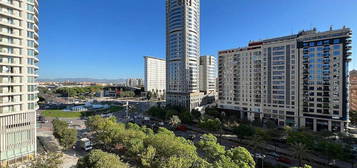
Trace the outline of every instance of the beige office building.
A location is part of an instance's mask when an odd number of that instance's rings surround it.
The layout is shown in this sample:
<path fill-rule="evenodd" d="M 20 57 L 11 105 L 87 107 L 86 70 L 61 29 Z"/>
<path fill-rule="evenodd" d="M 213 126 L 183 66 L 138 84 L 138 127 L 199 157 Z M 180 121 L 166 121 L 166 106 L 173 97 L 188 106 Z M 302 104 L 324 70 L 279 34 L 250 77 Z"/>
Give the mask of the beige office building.
<path fill-rule="evenodd" d="M 278 126 L 305 127 L 315 131 L 321 131 L 325 130 L 336 131 L 345 131 L 348 121 L 349 106 L 348 108 L 348 64 L 351 54 L 351 30 L 347 28 L 336 30 L 331 30 L 324 32 L 318 32 L 314 29 L 309 31 L 303 31 L 298 34 L 253 42 L 246 47 L 220 51 L 219 56 L 219 108 L 228 113 L 234 113 L 238 115 L 243 119 L 252 120 L 261 119 L 264 121 L 270 120 L 275 121 Z"/>
<path fill-rule="evenodd" d="M 350 77 L 349 84 L 350 82 L 349 91 L 349 101 L 350 99 L 349 103 L 350 111 L 357 111 L 357 70 L 353 70 L 349 72 L 351 73 L 350 74 L 349 79 Z"/>
<path fill-rule="evenodd" d="M 38 96 L 37 85 L 36 80 L 38 76 L 37 72 L 38 68 L 38 46 L 39 32 L 38 24 L 39 22 L 38 17 L 39 13 L 37 0 L 2 0 L 0 3 L 0 167 L 12 162 L 21 161 L 35 155 L 36 151 L 36 115 Z"/>
<path fill-rule="evenodd" d="M 159 96 L 165 96 L 166 88 L 166 60 L 157 58 L 146 56 L 144 58 L 144 72 L 145 76 L 144 81 L 144 85 L 145 91 L 149 91 L 153 93 L 155 93 Z"/>
<path fill-rule="evenodd" d="M 201 56 L 200 59 L 200 67 L 199 71 L 200 77 L 199 76 L 200 87 L 199 87 L 201 92 L 203 92 L 206 94 L 215 94 L 216 90 L 216 80 L 217 74 L 216 76 L 217 71 L 217 67 L 216 58 L 213 56 Z"/>

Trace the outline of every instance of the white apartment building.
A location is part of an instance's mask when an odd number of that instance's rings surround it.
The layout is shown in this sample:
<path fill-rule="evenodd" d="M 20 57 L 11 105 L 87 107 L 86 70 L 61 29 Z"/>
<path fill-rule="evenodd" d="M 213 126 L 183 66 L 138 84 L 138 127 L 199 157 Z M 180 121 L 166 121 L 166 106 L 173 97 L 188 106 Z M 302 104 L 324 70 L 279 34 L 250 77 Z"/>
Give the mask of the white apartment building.
<path fill-rule="evenodd" d="M 305 127 L 315 131 L 320 131 L 327 130 L 339 132 L 345 130 L 348 122 L 348 62 L 350 62 L 351 51 L 351 30 L 347 28 L 336 30 L 331 30 L 324 32 L 317 32 L 316 30 L 304 31 L 294 35 L 281 37 L 254 42 L 249 43 L 247 47 L 219 51 L 219 108 L 228 113 L 234 113 L 238 115 L 243 119 L 252 120 L 261 119 L 264 121 L 269 120 L 273 120 L 280 126 Z"/>
<path fill-rule="evenodd" d="M 199 91 L 199 70 L 200 48 L 200 0 L 166 0 L 166 58 L 167 78 L 166 80 L 167 84 L 166 101 L 167 105 L 177 106 L 181 106 L 191 110 L 199 106 L 202 95 Z"/>
<path fill-rule="evenodd" d="M 199 80 L 200 86 L 199 84 L 200 91 L 205 93 L 206 94 L 215 94 L 216 90 L 217 67 L 216 58 L 213 56 L 201 56 L 200 59 L 200 66 L 199 73 L 200 75 Z"/>
<path fill-rule="evenodd" d="M 166 61 L 162 59 L 146 56 L 144 58 L 144 71 L 145 76 L 144 81 L 144 85 L 145 91 L 149 91 L 153 93 L 155 93 L 159 96 L 164 96 L 166 92 Z"/>
<path fill-rule="evenodd" d="M 126 80 L 126 86 L 131 87 L 142 87 L 144 84 L 143 79 L 137 78 L 130 78 Z"/>
<path fill-rule="evenodd" d="M 39 29 L 38 24 L 39 22 L 38 17 L 39 13 L 38 8 L 38 0 L 1 0 L 0 3 L 0 167 L 4 166 L 10 163 L 33 157 L 36 153 L 36 115 L 38 95 L 36 79 L 38 78 L 38 48 L 39 44 L 38 41 L 39 37 L 38 33 Z"/>

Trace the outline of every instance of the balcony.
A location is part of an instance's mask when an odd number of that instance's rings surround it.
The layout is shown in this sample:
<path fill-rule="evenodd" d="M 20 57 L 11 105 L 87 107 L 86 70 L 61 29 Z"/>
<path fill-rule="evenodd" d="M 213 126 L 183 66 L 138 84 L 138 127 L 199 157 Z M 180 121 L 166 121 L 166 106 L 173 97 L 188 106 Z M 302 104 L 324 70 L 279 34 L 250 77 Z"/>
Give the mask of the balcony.
<path fill-rule="evenodd" d="M 324 52 L 323 57 L 326 58 L 330 57 L 330 53 L 325 53 Z"/>
<path fill-rule="evenodd" d="M 347 41 L 346 39 L 346 44 L 351 44 L 352 42 L 352 40 L 348 39 Z"/>
<path fill-rule="evenodd" d="M 329 64 L 330 63 L 330 59 L 328 57 L 327 59 L 323 59 L 323 63 L 325 64 Z"/>
<path fill-rule="evenodd" d="M 330 71 L 328 70 L 324 70 L 323 73 L 323 75 L 330 75 Z"/>

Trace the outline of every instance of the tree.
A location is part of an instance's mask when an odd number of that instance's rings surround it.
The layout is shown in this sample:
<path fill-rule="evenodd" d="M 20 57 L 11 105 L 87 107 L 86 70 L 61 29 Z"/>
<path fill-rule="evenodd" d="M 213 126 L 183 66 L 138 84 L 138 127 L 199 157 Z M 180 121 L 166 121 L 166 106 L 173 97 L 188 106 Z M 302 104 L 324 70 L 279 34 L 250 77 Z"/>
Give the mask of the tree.
<path fill-rule="evenodd" d="M 233 131 L 238 137 L 243 138 L 253 136 L 255 133 L 255 129 L 252 127 L 248 125 L 242 124 L 238 125 L 240 126 L 234 128 Z"/>
<path fill-rule="evenodd" d="M 127 168 L 128 166 L 120 160 L 120 159 L 117 155 L 104 152 L 100 150 L 92 150 L 89 154 L 79 160 L 77 164 L 77 167 L 82 168 Z"/>
<path fill-rule="evenodd" d="M 175 115 L 171 117 L 169 123 L 173 128 L 175 128 L 179 125 L 181 124 L 181 120 L 180 119 L 178 116 Z"/>
<path fill-rule="evenodd" d="M 152 92 L 150 91 L 148 91 L 146 96 L 147 98 L 147 100 L 151 100 L 152 96 Z"/>
<path fill-rule="evenodd" d="M 66 149 L 68 149 L 72 147 L 77 141 L 77 130 L 72 128 L 66 128 L 63 132 L 63 134 L 61 138 L 60 137 L 59 141 L 61 145 L 62 146 Z"/>
<path fill-rule="evenodd" d="M 45 154 L 41 154 L 36 156 L 35 160 L 34 160 L 30 162 L 28 167 L 31 168 L 60 168 L 61 164 L 63 163 L 62 159 L 63 155 L 62 153 L 47 153 Z"/>
<path fill-rule="evenodd" d="M 194 119 L 200 119 L 201 117 L 201 112 L 197 110 L 193 109 L 191 112 L 193 120 Z"/>
<path fill-rule="evenodd" d="M 148 146 L 145 150 L 140 156 L 141 164 L 142 166 L 148 168 L 153 167 L 154 162 L 153 164 L 153 162 L 156 154 L 156 149 L 154 147 L 150 146 Z"/>
<path fill-rule="evenodd" d="M 220 130 L 221 126 L 221 121 L 217 118 L 215 119 L 205 119 L 200 121 L 199 123 L 199 127 L 203 129 L 205 129 L 211 131 L 216 131 Z"/>
<path fill-rule="evenodd" d="M 173 132 L 163 128 L 158 130 L 158 133 L 152 136 L 147 137 L 144 142 L 145 146 L 151 146 L 156 149 L 156 153 L 155 158 L 157 158 L 155 161 L 156 163 L 160 163 L 158 167 L 175 167 L 175 165 L 179 165 L 183 168 L 190 168 L 195 163 L 198 158 L 198 154 L 197 153 L 196 148 L 192 142 L 181 137 L 176 137 Z"/>
<path fill-rule="evenodd" d="M 293 146 L 294 150 L 293 155 L 297 160 L 298 158 L 299 164 L 299 166 L 302 166 L 302 161 L 304 158 L 304 157 L 308 152 L 308 150 L 304 144 L 300 143 L 294 143 Z"/>
<path fill-rule="evenodd" d="M 255 168 L 255 162 L 251 155 L 247 149 L 243 147 L 238 147 L 228 150 L 226 155 L 231 158 L 233 162 L 239 166 L 239 168 Z"/>
<path fill-rule="evenodd" d="M 220 158 L 221 156 L 225 154 L 225 147 L 217 143 L 217 139 L 214 135 L 210 134 L 205 134 L 203 135 L 202 135 L 200 140 L 197 144 L 198 150 L 200 150 L 203 154 L 205 159 L 209 161 L 209 162 L 213 162 Z"/>
<path fill-rule="evenodd" d="M 269 120 L 265 123 L 265 124 L 268 129 L 276 129 L 278 127 L 275 121 Z"/>
<path fill-rule="evenodd" d="M 187 110 L 186 109 L 179 112 L 179 117 L 183 123 L 184 123 L 188 124 L 192 122 L 192 117 L 191 113 Z"/>
<path fill-rule="evenodd" d="M 251 138 L 250 143 L 250 145 L 255 153 L 256 152 L 258 151 L 256 151 L 259 146 L 263 141 L 263 138 L 257 135 L 255 135 Z"/>
<path fill-rule="evenodd" d="M 54 119 L 52 122 L 53 126 L 53 133 L 54 135 L 58 140 L 61 146 L 62 146 L 66 149 L 70 148 L 76 143 L 77 139 L 77 130 L 75 129 L 68 128 L 68 124 L 64 121 L 62 121 L 58 119 Z"/>

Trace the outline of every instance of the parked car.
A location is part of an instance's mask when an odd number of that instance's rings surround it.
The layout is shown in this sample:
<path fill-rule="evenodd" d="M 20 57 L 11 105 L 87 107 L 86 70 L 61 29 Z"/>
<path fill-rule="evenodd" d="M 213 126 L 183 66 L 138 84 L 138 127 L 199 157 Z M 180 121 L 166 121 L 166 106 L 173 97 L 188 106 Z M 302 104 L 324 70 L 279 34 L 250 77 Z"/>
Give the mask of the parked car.
<path fill-rule="evenodd" d="M 279 156 L 276 160 L 283 163 L 290 164 L 293 162 L 289 159 L 285 157 L 280 156 L 280 158 Z"/>
<path fill-rule="evenodd" d="M 255 156 L 255 157 L 261 159 L 267 157 L 265 155 L 260 153 L 256 153 Z"/>
<path fill-rule="evenodd" d="M 179 131 L 187 131 L 187 127 L 183 125 L 180 125 L 176 127 L 176 130 Z"/>

